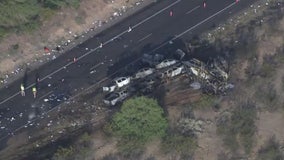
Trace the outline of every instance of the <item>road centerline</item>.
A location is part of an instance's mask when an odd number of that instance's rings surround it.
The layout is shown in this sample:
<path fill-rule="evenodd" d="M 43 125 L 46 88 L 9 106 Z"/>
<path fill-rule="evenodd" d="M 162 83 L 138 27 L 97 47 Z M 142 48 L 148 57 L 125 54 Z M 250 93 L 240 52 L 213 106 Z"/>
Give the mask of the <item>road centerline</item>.
<path fill-rule="evenodd" d="M 153 34 L 151 33 L 138 40 L 138 42 L 140 42 L 148 38 Z"/>
<path fill-rule="evenodd" d="M 167 41 L 154 49 L 149 53 L 151 53 L 161 48 L 167 44 L 171 41 L 172 41 L 182 36 L 188 32 L 194 29 L 202 24 L 206 22 L 212 18 L 216 16 L 229 8 L 236 4 L 236 2 L 234 2 L 224 8 L 220 10 L 214 14 L 201 21 L 195 25 L 189 28 L 183 32 L 177 35 L 173 38 L 168 41 Z"/>
<path fill-rule="evenodd" d="M 191 13 L 200 7 L 201 6 L 196 6 L 196 7 L 192 9 L 185 13 L 187 14 Z"/>

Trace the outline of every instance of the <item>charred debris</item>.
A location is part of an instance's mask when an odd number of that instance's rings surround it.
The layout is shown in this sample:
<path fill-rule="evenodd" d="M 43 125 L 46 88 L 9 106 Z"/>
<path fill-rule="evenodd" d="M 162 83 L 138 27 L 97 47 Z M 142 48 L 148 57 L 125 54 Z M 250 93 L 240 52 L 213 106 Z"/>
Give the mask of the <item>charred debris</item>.
<path fill-rule="evenodd" d="M 186 76 L 189 80 L 189 87 L 192 87 L 194 89 L 199 89 L 208 94 L 225 95 L 227 90 L 234 87 L 233 85 L 228 83 L 229 73 L 229 66 L 227 61 L 223 58 L 219 56 L 213 59 L 206 63 L 202 61 L 195 58 L 188 58 L 188 53 L 180 49 L 176 49 L 172 54 L 165 55 L 161 54 L 145 54 L 140 58 L 138 63 L 135 64 L 137 68 L 134 73 L 132 73 L 127 76 L 118 77 L 114 79 L 109 85 L 103 87 L 103 91 L 106 95 L 103 101 L 106 105 L 113 106 L 124 101 L 125 99 L 134 95 L 145 95 L 149 94 L 158 87 L 168 81 L 178 78 L 182 76 Z"/>

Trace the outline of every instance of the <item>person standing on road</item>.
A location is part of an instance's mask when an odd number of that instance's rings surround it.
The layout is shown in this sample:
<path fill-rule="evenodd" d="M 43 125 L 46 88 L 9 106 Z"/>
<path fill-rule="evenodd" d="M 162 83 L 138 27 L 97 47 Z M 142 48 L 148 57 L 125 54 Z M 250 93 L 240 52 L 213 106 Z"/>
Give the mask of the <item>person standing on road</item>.
<path fill-rule="evenodd" d="M 203 3 L 203 8 L 206 8 L 207 4 L 206 5 L 206 0 L 204 0 Z"/>
<path fill-rule="evenodd" d="M 173 15 L 173 13 L 172 9 L 169 13 L 169 14 L 172 18 Z"/>
<path fill-rule="evenodd" d="M 21 91 L 21 95 L 24 96 L 25 96 L 25 88 L 23 83 L 22 82 L 20 87 Z"/>
<path fill-rule="evenodd" d="M 32 89 L 33 94 L 34 98 L 36 98 L 37 90 L 35 86 L 33 86 Z"/>
<path fill-rule="evenodd" d="M 129 25 L 128 32 L 131 32 L 132 31 L 132 27 L 130 26 Z"/>

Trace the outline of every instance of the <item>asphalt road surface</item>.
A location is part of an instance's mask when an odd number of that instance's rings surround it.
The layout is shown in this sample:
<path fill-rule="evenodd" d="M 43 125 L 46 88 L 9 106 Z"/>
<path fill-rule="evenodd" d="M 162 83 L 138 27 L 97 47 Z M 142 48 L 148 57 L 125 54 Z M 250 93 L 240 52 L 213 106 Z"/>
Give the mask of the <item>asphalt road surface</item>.
<path fill-rule="evenodd" d="M 172 40 L 190 37 L 212 27 L 213 23 L 218 23 L 227 18 L 232 14 L 248 6 L 256 0 L 242 0 L 237 3 L 233 0 L 208 0 L 204 9 L 202 0 L 162 0 L 148 7 L 107 30 L 81 44 L 54 60 L 34 71 L 29 72 L 22 78 L 16 81 L 0 91 L 0 139 L 4 140 L 11 135 L 17 130 L 27 125 L 57 105 L 62 102 L 49 103 L 43 100 L 53 94 L 59 96 L 62 100 L 68 96 L 72 96 L 81 91 L 116 73 L 122 67 L 132 62 L 144 53 L 149 52 L 157 52 Z M 35 83 L 38 76 L 41 80 L 37 85 L 38 89 L 37 99 L 33 97 L 31 88 Z M 20 84 L 24 82 L 26 89 L 26 95 L 21 97 L 20 90 Z M 100 49 L 100 43 L 104 44 Z M 171 10 L 173 15 L 169 16 Z M 128 31 L 130 25 L 132 30 Z"/>

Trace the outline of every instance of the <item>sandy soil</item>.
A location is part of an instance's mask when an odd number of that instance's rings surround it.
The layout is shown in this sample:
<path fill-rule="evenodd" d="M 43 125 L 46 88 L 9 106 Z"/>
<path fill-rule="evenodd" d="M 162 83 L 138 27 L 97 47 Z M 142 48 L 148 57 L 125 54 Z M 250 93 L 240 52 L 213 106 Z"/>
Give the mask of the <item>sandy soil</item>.
<path fill-rule="evenodd" d="M 103 132 L 99 131 L 95 133 L 93 137 L 93 145 L 92 147 L 94 151 L 92 157 L 96 159 L 101 159 L 105 156 L 107 155 L 116 153 L 117 149 L 116 150 L 116 145 L 117 141 L 114 139 L 108 138 L 105 136 Z"/>
<path fill-rule="evenodd" d="M 284 143 L 284 127 L 283 129 L 284 116 L 283 112 L 272 112 L 274 113 L 268 112 L 260 112 L 258 116 L 258 121 L 257 119 L 256 124 L 258 131 L 256 135 L 256 137 L 257 141 L 255 146 L 251 157 L 256 157 L 257 152 L 268 140 L 274 136 L 277 142 L 278 142 L 283 145 Z"/>
<path fill-rule="evenodd" d="M 269 55 L 274 55 L 279 47 L 283 46 L 284 42 L 284 36 L 283 38 L 284 28 L 284 19 L 283 19 L 279 22 L 279 26 L 275 28 L 279 29 L 276 31 L 278 32 L 271 33 L 271 31 L 269 32 L 270 29 L 268 24 L 267 26 L 267 24 L 257 31 L 256 36 L 259 37 L 260 40 L 257 47 L 258 60 L 261 65 L 263 62 L 263 57 Z"/>

